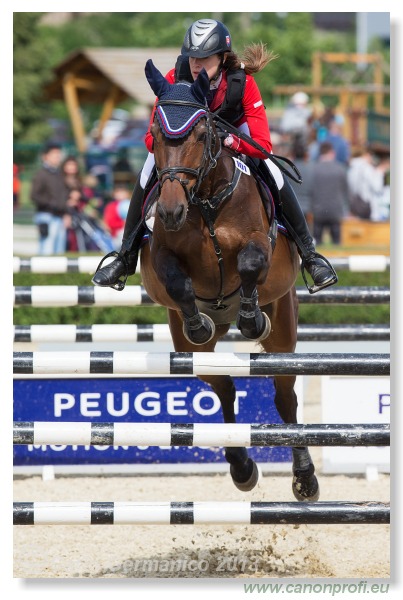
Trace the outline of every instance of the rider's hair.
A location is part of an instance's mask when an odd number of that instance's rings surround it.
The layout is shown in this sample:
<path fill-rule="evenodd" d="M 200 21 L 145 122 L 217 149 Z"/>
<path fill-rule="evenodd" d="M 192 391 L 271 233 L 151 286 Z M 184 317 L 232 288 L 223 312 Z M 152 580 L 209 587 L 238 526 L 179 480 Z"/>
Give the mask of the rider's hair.
<path fill-rule="evenodd" d="M 261 42 L 259 43 L 255 43 L 245 46 L 242 54 L 238 55 L 234 52 L 225 53 L 224 67 L 231 70 L 242 68 L 243 63 L 245 71 L 248 74 L 253 74 L 260 71 L 272 60 L 276 59 L 279 55 L 274 54 L 273 51 L 268 51 L 266 45 Z"/>

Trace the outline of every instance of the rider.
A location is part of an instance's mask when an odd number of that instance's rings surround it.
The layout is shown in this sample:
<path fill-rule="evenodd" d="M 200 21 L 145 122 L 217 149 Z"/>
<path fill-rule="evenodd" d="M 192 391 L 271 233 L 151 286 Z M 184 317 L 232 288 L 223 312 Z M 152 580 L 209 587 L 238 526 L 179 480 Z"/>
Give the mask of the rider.
<path fill-rule="evenodd" d="M 266 52 L 262 44 L 254 44 L 244 49 L 243 63 L 231 49 L 231 36 L 225 25 L 218 21 L 210 19 L 200 19 L 192 24 L 186 33 L 180 56 L 174 69 L 169 71 L 165 78 L 171 83 L 188 78 L 192 83 L 204 67 L 210 79 L 210 96 L 207 100 L 210 110 L 237 127 L 239 131 L 246 133 L 270 154 L 272 147 L 269 127 L 261 95 L 252 74 L 258 72 L 274 57 Z M 278 167 L 259 150 L 230 132 L 223 140 L 223 144 L 237 152 L 264 161 L 279 190 L 283 216 L 291 234 L 295 241 L 304 266 L 311 276 L 314 284 L 310 289 L 312 293 L 336 283 L 337 275 L 327 260 L 316 252 L 313 240 L 293 189 Z M 144 190 L 154 167 L 153 140 L 149 128 L 145 137 L 145 143 L 150 153 L 134 188 L 124 230 L 121 248 L 113 262 L 101 268 L 102 261 L 92 280 L 95 285 L 123 289 L 127 276 L 135 273 L 138 259 L 138 254 L 144 231 L 141 221 Z M 149 123 L 154 119 L 155 106 Z"/>

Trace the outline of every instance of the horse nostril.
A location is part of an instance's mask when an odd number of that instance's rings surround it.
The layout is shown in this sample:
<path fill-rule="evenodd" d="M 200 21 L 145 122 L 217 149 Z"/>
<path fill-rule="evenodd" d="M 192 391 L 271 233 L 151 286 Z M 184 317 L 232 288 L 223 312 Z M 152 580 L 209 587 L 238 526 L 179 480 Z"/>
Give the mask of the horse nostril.
<path fill-rule="evenodd" d="M 179 222 L 182 220 L 184 212 L 184 206 L 182 205 L 180 205 L 175 208 L 173 216 L 175 221 L 175 222 Z"/>
<path fill-rule="evenodd" d="M 157 207 L 157 211 L 160 218 L 162 222 L 166 222 L 167 216 L 167 212 L 163 205 L 159 203 L 158 203 Z"/>

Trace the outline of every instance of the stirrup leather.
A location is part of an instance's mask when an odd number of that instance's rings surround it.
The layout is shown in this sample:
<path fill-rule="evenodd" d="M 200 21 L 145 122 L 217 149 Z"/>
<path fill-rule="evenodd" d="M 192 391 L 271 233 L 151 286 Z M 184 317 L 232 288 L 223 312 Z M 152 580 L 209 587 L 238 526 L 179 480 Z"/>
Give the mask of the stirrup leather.
<path fill-rule="evenodd" d="M 123 278 L 119 278 L 117 282 L 107 287 L 109 287 L 118 291 L 122 291 L 125 287 L 129 273 L 129 267 L 128 260 L 125 255 L 120 253 L 121 252 L 113 251 L 104 256 L 98 265 L 95 274 L 101 269 L 103 264 L 106 259 L 110 257 L 114 257 L 119 258 L 122 262 L 125 268 L 125 272 Z"/>
<path fill-rule="evenodd" d="M 315 252 L 315 257 L 322 259 L 326 264 L 329 268 L 332 273 L 331 277 L 321 285 L 314 284 L 310 285 L 307 280 L 305 272 L 305 267 L 307 259 L 306 257 L 302 257 L 301 267 L 301 271 L 302 277 L 308 290 L 311 295 L 338 282 L 338 277 L 335 270 L 331 264 L 328 259 L 319 253 Z"/>

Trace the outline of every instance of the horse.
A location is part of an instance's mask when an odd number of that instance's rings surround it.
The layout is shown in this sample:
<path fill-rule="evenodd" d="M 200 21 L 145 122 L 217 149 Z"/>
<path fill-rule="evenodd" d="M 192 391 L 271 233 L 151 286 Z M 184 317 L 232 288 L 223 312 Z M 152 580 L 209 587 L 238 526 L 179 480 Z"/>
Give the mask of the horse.
<path fill-rule="evenodd" d="M 274 248 L 269 234 L 274 208 L 262 202 L 258 184 L 245 163 L 231 150 L 222 145 L 216 121 L 207 106 L 206 97 L 210 87 L 208 76 L 203 69 L 193 84 L 182 82 L 170 84 L 149 59 L 145 68 L 146 77 L 157 98 L 151 131 L 155 161 L 156 187 L 155 218 L 149 244 L 142 248 L 140 260 L 142 281 L 147 292 L 154 302 L 167 308 L 171 336 L 176 352 L 213 352 L 218 340 L 226 334 L 233 319 L 246 339 L 258 341 L 266 353 L 294 352 L 297 339 L 298 305 L 295 283 L 299 268 L 299 258 L 294 242 L 284 235 L 279 235 Z M 296 447 L 292 449 L 293 463 L 292 491 L 299 501 L 316 501 L 319 496 L 319 487 L 313 463 L 307 447 Z M 251 491 L 258 482 L 259 472 L 256 464 L 248 455 L 247 448 L 224 448 L 225 457 L 230 466 L 230 474 L 235 485 L 240 491 Z M 295 376 L 275 376 L 275 407 L 284 423 L 297 423 L 297 397 L 294 390 Z M 210 385 L 220 400 L 225 423 L 235 423 L 235 386 L 230 375 L 210 375 L 198 377 Z"/>

